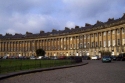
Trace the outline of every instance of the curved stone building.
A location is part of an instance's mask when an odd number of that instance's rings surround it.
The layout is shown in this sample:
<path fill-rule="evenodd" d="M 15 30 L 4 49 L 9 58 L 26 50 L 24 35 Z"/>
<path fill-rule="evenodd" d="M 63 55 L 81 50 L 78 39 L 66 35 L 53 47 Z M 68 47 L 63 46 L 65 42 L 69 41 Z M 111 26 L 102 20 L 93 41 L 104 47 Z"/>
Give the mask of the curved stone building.
<path fill-rule="evenodd" d="M 73 55 L 76 56 L 80 56 L 85 55 L 92 56 L 97 55 L 101 56 L 101 51 L 108 51 L 112 52 L 112 55 L 119 55 L 119 53 L 121 53 L 125 52 L 125 13 L 121 18 L 117 19 L 112 18 L 107 21 L 108 22 L 103 22 L 97 21 L 97 23 L 93 25 L 86 23 L 84 27 L 81 27 L 77 26 L 74 28 L 68 29 L 70 28 L 65 27 L 65 30 L 61 30 L 57 31 L 58 30 L 52 30 L 52 32 L 48 32 L 46 33 L 43 31 L 39 31 L 41 32 L 37 34 L 33 34 L 27 31 L 25 35 L 19 34 L 11 35 L 13 34 L 6 33 L 6 35 L 0 35 L 0 56 L 6 56 L 4 55 L 11 56 L 27 56 L 36 55 L 35 52 L 35 50 L 39 48 L 43 48 L 46 52 L 46 55 L 49 56 L 63 56 L 61 55 L 69 56 Z"/>

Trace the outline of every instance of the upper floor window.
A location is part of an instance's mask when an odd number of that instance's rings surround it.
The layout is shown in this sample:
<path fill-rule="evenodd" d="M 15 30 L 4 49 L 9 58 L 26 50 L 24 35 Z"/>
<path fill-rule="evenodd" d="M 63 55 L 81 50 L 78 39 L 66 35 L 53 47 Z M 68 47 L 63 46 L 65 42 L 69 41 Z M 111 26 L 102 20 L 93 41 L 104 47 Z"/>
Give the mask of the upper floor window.
<path fill-rule="evenodd" d="M 89 41 L 88 43 L 88 48 L 89 46 Z"/>
<path fill-rule="evenodd" d="M 84 43 L 84 48 L 86 48 L 86 43 Z"/>
<path fill-rule="evenodd" d="M 106 41 L 104 41 L 104 47 L 106 47 Z"/>
<path fill-rule="evenodd" d="M 60 40 L 63 41 L 63 39 Z"/>
<path fill-rule="evenodd" d="M 119 28 L 117 31 L 118 35 L 120 32 Z"/>
<path fill-rule="evenodd" d="M 105 37 L 106 33 L 106 32 L 104 32 L 103 34 Z"/>
<path fill-rule="evenodd" d="M 66 38 L 64 38 L 64 41 L 66 41 Z"/>
<path fill-rule="evenodd" d="M 86 39 L 86 35 L 84 35 L 84 39 Z"/>
<path fill-rule="evenodd" d="M 82 43 L 80 43 L 80 48 L 82 48 Z"/>
<path fill-rule="evenodd" d="M 79 36 L 75 38 L 77 39 L 78 40 L 79 40 Z"/>
<path fill-rule="evenodd" d="M 122 28 L 122 34 L 124 34 L 124 28 Z"/>
<path fill-rule="evenodd" d="M 82 40 L 82 38 L 84 37 L 80 36 L 80 40 Z"/>
<path fill-rule="evenodd" d="M 100 40 L 100 46 L 101 48 L 101 43 L 102 43 Z"/>
<path fill-rule="evenodd" d="M 118 45 L 120 45 L 120 39 L 118 39 Z"/>
<path fill-rule="evenodd" d="M 110 39 L 108 42 L 108 46 L 110 46 Z"/>
<path fill-rule="evenodd" d="M 76 44 L 74 44 L 74 50 L 76 48 Z"/>
<path fill-rule="evenodd" d="M 92 47 L 94 47 L 94 42 L 92 42 Z"/>
<path fill-rule="evenodd" d="M 98 35 L 96 32 L 95 36 L 97 37 Z"/>
<path fill-rule="evenodd" d="M 93 37 L 93 34 L 90 36 Z"/>
<path fill-rule="evenodd" d="M 90 37 L 90 35 L 88 35 L 88 40 Z"/>
<path fill-rule="evenodd" d="M 113 29 L 112 34 L 115 34 L 115 30 L 114 31 Z"/>
<path fill-rule="evenodd" d="M 124 45 L 125 43 L 125 39 L 122 39 L 122 45 Z"/>
<path fill-rule="evenodd" d="M 72 37 L 69 39 L 72 40 Z"/>
<path fill-rule="evenodd" d="M 110 35 L 110 31 L 108 31 L 108 35 Z"/>
<path fill-rule="evenodd" d="M 98 44 L 96 41 L 96 46 L 97 48 Z"/>
<path fill-rule="evenodd" d="M 101 33 L 99 33 L 100 35 L 101 37 Z"/>

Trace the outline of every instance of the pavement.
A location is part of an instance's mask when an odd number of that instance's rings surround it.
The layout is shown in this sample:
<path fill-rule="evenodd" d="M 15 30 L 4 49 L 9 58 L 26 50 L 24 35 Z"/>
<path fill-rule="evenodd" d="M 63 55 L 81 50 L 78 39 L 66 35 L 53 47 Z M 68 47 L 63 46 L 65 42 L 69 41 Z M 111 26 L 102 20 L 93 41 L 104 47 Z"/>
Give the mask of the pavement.
<path fill-rule="evenodd" d="M 49 71 L 36 72 L 32 73 L 31 73 L 20 75 L 15 76 L 1 80 L 0 79 L 0 83 L 125 83 L 125 61 L 113 61 L 110 63 L 102 63 L 102 61 L 100 60 L 83 60 L 84 64 L 86 62 L 90 63 L 86 65 L 68 68 L 57 69 Z"/>
<path fill-rule="evenodd" d="M 83 63 L 78 63 L 70 65 L 61 66 L 48 68 L 43 68 L 31 70 L 28 70 L 16 72 L 9 73 L 0 75 L 0 80 L 1 80 L 12 77 L 16 76 L 21 75 L 32 73 L 40 72 L 53 70 L 60 69 L 68 68 L 73 67 L 82 66 L 88 64 L 88 62 L 81 62 Z"/>

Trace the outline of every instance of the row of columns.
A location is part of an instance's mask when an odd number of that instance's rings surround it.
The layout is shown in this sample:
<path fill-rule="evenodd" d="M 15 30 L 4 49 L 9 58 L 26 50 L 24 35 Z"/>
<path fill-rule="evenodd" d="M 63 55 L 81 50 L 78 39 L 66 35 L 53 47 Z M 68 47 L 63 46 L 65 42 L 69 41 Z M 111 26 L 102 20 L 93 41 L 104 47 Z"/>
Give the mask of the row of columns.
<path fill-rule="evenodd" d="M 113 30 L 110 30 L 110 34 L 109 36 L 108 31 L 103 31 L 101 32 L 89 34 L 83 34 L 75 36 L 63 37 L 62 38 L 44 39 L 31 40 L 21 41 L 5 41 L 2 40 L 0 43 L 0 51 L 2 52 L 13 51 L 18 52 L 16 51 L 21 52 L 34 51 L 39 48 L 42 48 L 47 51 L 66 50 L 70 50 L 75 49 L 77 50 L 82 49 L 86 49 L 90 48 L 91 49 L 93 43 L 93 47 L 94 49 L 97 45 L 97 49 L 99 46 L 103 46 L 105 40 L 106 42 L 106 47 L 108 47 L 108 41 L 110 40 L 111 43 L 110 43 L 112 47 L 112 43 L 113 37 L 116 43 L 117 46 L 117 42 L 119 38 L 121 44 L 120 44 L 121 46 L 123 42 L 122 39 L 125 38 L 125 33 L 124 36 L 122 35 L 123 31 L 122 32 L 123 28 L 119 28 L 121 29 L 114 29 L 115 33 L 116 34 L 112 34 Z M 117 35 L 118 30 L 120 30 L 119 35 Z M 104 37 L 104 33 L 106 32 L 106 34 Z M 87 35 L 89 35 L 89 39 L 88 37 Z M 100 36 L 101 33 L 101 38 Z M 100 43 L 101 45 L 98 44 Z M 93 38 L 92 36 L 93 34 Z"/>

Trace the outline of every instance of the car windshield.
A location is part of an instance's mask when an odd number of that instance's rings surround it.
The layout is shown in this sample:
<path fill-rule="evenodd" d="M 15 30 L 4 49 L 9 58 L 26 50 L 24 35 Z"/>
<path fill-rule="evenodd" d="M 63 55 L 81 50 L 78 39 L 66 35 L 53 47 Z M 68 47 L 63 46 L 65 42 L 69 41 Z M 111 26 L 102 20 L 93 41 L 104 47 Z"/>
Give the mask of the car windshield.
<path fill-rule="evenodd" d="M 110 56 L 105 56 L 102 58 L 110 58 Z"/>

